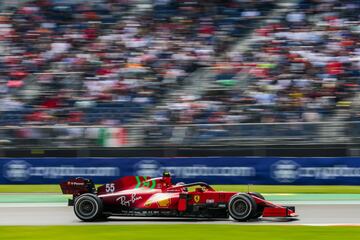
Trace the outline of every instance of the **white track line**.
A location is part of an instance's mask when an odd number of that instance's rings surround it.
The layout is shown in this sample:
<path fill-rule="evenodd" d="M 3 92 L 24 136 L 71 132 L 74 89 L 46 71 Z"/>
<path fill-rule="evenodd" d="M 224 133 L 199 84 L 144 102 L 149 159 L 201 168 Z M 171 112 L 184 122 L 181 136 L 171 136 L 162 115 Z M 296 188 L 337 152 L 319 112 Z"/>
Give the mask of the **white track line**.
<path fill-rule="evenodd" d="M 297 225 L 307 226 L 360 226 L 360 224 L 354 224 L 348 223 L 350 224 L 338 223 L 333 223 L 325 224 L 321 224 L 315 223 L 317 224 L 299 224 Z M 294 224 L 296 225 L 298 224 Z"/>

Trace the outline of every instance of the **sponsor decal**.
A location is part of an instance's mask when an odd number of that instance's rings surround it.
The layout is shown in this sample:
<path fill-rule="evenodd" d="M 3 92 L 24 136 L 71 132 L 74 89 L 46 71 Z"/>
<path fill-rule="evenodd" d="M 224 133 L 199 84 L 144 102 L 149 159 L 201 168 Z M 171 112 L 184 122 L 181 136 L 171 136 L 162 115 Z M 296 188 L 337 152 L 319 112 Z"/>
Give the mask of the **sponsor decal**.
<path fill-rule="evenodd" d="M 217 157 L 212 159 L 204 158 L 187 158 L 181 159 L 159 158 L 144 158 L 138 159 L 122 158 L 96 159 L 78 158 L 74 159 L 60 158 L 45 158 L 40 160 L 36 158 L 3 159 L 0 163 L 0 183 L 59 183 L 73 177 L 79 177 L 90 178 L 97 182 L 108 182 L 118 177 L 127 176 L 139 176 L 133 180 L 134 188 L 158 189 L 162 188 L 160 181 L 150 180 L 147 176 L 159 177 L 164 170 L 170 171 L 178 181 L 203 181 L 211 183 L 243 183 L 260 184 L 264 183 L 285 184 L 330 184 L 355 185 L 359 183 L 360 177 L 360 158 L 356 157 L 346 158 L 276 158 L 254 158 L 230 157 Z M 152 206 L 157 206 L 155 200 Z M 109 192 L 113 191 L 110 185 Z"/>
<path fill-rule="evenodd" d="M 79 176 L 95 177 L 102 176 L 118 176 L 120 171 L 118 167 L 85 167 L 63 166 L 39 166 L 35 167 L 25 161 L 21 160 L 14 160 L 5 164 L 3 168 L 3 176 L 10 181 L 19 182 L 25 181 L 32 177 L 41 177 L 45 179 L 55 179 L 64 177 Z"/>
<path fill-rule="evenodd" d="M 82 182 L 75 182 L 69 181 L 68 180 L 67 185 L 78 186 L 83 186 L 86 184 Z"/>
<path fill-rule="evenodd" d="M 171 201 L 169 197 L 168 199 L 159 200 L 157 203 L 159 206 L 160 207 L 166 207 L 170 206 Z"/>
<path fill-rule="evenodd" d="M 19 160 L 13 160 L 15 161 L 11 161 L 4 165 L 3 170 L 3 174 L 5 178 L 11 181 L 22 182 L 20 181 L 25 181 L 30 178 L 31 174 L 30 172 L 31 166 L 30 164 L 25 161 Z"/>
<path fill-rule="evenodd" d="M 121 204 L 120 205 L 124 206 L 129 207 L 135 203 L 137 201 L 142 199 L 142 197 L 140 196 L 135 195 L 137 194 L 132 194 L 129 196 L 124 195 L 117 198 L 116 201 L 117 201 Z"/>
<path fill-rule="evenodd" d="M 154 160 L 143 160 L 135 165 L 135 175 L 149 176 L 152 177 L 161 176 L 162 172 L 167 171 L 171 172 L 175 176 L 181 178 L 186 178 L 215 176 L 234 177 L 252 177 L 256 175 L 255 167 L 236 166 L 238 167 L 224 166 L 215 167 L 204 165 L 178 166 L 162 166 L 158 161 Z"/>
<path fill-rule="evenodd" d="M 271 166 L 271 174 L 272 178 L 282 183 L 290 183 L 295 181 L 298 177 L 298 170 L 300 166 L 295 162 L 291 160 L 280 160 Z"/>
<path fill-rule="evenodd" d="M 289 160 L 281 160 L 271 165 L 271 177 L 277 181 L 283 183 L 290 183 L 294 182 L 298 179 L 303 178 L 309 178 L 325 180 L 328 179 L 333 179 L 346 177 L 347 178 L 360 178 L 360 167 L 350 167 L 346 165 L 338 165 L 322 167 L 303 167 L 295 161 Z"/>
<path fill-rule="evenodd" d="M 156 177 L 161 176 L 162 172 L 161 166 L 158 161 L 152 160 L 143 160 L 134 165 L 135 171 L 135 175 L 141 176 L 145 176 Z"/>
<path fill-rule="evenodd" d="M 185 178 L 200 177 L 202 176 L 207 177 L 212 176 L 217 177 L 215 176 L 232 177 L 250 177 L 255 176 L 256 171 L 254 167 L 232 167 L 228 166 L 218 167 L 212 167 L 201 165 L 192 165 L 194 166 L 184 167 L 177 167 L 171 166 L 166 168 L 171 172 L 174 173 L 175 176 Z"/>
<path fill-rule="evenodd" d="M 194 202 L 197 203 L 200 201 L 200 196 L 199 195 L 195 195 L 194 198 Z"/>

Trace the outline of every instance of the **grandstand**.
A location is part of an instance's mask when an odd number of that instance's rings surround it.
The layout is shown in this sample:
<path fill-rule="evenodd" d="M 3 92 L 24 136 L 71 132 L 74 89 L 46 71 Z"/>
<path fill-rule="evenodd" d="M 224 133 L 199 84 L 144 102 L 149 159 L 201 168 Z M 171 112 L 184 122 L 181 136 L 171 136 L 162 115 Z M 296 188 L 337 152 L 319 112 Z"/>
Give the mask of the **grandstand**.
<path fill-rule="evenodd" d="M 93 146 L 110 146 L 222 144 L 256 143 L 265 141 L 296 142 L 351 141 L 357 132 L 351 130 L 358 120 L 358 83 L 360 63 L 359 56 L 359 3 L 352 1 L 301 0 L 265 1 L 236 0 L 218 1 L 187 0 L 183 1 L 129 1 L 119 0 L 75 1 L 36 0 L 32 1 L 3 1 L 0 17 L 0 93 L 0 124 L 3 130 L 0 137 L 4 145 Z M 329 130 L 335 134 L 329 139 Z M 344 124 L 345 120 L 353 123 Z"/>

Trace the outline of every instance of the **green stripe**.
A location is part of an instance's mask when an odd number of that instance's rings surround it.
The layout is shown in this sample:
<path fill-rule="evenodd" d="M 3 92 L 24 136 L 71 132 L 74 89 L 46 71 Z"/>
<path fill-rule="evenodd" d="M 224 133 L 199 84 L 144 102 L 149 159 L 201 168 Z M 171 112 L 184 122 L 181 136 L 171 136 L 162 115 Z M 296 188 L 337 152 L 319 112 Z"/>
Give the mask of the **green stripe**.
<path fill-rule="evenodd" d="M 153 178 L 152 183 L 152 185 L 150 189 L 154 189 L 156 185 L 156 182 Z"/>
<path fill-rule="evenodd" d="M 144 180 L 143 181 L 143 182 L 147 181 L 147 177 L 146 176 L 142 176 Z M 148 184 L 145 186 L 145 184 L 144 182 L 143 187 L 145 187 L 147 186 L 148 188 Z"/>
<path fill-rule="evenodd" d="M 99 129 L 99 130 L 97 142 L 100 146 L 105 146 L 106 142 L 107 134 L 107 132 L 105 128 L 103 128 Z"/>
<path fill-rule="evenodd" d="M 141 180 L 140 180 L 139 176 L 135 176 L 137 182 L 137 186 L 136 184 L 135 188 L 139 188 L 141 184 Z"/>

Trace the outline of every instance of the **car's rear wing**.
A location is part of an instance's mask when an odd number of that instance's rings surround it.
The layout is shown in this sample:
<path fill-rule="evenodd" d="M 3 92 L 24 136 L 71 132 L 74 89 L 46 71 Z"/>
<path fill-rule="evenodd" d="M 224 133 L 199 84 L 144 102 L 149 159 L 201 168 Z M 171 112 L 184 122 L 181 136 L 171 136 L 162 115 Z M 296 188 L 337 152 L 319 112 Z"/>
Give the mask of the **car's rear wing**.
<path fill-rule="evenodd" d="M 95 185 L 92 180 L 79 177 L 77 178 L 69 179 L 69 180 L 60 184 L 61 189 L 64 195 L 65 194 L 71 194 L 75 197 L 85 193 L 94 193 L 96 192 Z"/>

